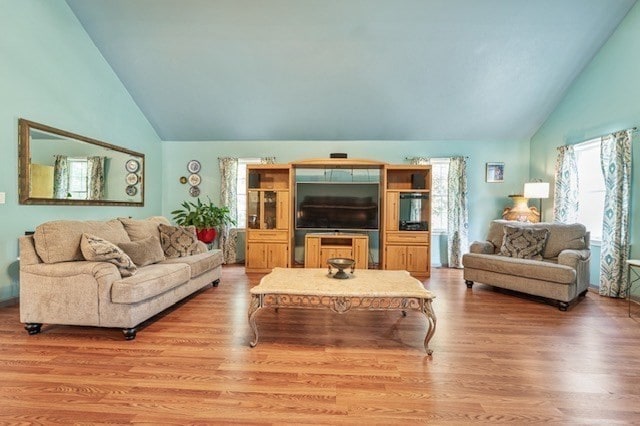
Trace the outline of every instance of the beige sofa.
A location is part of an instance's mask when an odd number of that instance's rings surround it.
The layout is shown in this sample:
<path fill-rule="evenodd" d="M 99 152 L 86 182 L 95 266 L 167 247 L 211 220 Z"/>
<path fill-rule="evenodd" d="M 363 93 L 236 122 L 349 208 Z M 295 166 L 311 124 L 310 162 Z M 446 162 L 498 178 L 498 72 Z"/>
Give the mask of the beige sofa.
<path fill-rule="evenodd" d="M 590 253 L 589 244 L 589 234 L 582 224 L 537 223 L 533 224 L 501 220 L 496 220 L 491 222 L 486 241 L 472 243 L 468 254 L 463 255 L 464 278 L 467 287 L 471 288 L 474 282 L 478 282 L 533 295 L 556 300 L 561 311 L 566 311 L 570 303 L 579 296 L 584 296 L 588 290 Z M 531 259 L 512 257 L 501 254 L 501 250 L 505 237 L 505 225 L 531 228 L 535 230 L 547 229 L 548 233 L 539 259 Z"/>
<path fill-rule="evenodd" d="M 220 250 L 208 250 L 203 243 L 193 242 L 196 254 L 166 259 L 161 246 L 159 262 L 137 267 L 137 271 L 131 276 L 124 276 L 115 264 L 104 261 L 86 261 L 80 246 L 83 233 L 94 235 L 117 245 L 134 241 L 156 241 L 151 236 L 160 239 L 159 224 L 170 224 L 165 218 L 155 217 L 143 220 L 122 218 L 106 221 L 55 221 L 45 223 L 37 227 L 34 234 L 20 238 L 20 318 L 29 334 L 39 334 L 43 323 L 121 328 L 127 341 L 135 338 L 138 327 L 141 323 L 209 284 L 217 285 L 221 276 L 222 254 Z"/>

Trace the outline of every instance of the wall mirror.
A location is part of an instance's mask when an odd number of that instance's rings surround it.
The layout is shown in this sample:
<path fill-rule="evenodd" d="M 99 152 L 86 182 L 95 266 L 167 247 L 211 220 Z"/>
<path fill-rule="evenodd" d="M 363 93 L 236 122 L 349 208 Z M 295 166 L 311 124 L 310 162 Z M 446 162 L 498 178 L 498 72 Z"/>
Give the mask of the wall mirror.
<path fill-rule="evenodd" d="M 19 119 L 19 204 L 107 205 L 136 206 L 144 206 L 144 155 L 124 148 L 24 119 Z"/>

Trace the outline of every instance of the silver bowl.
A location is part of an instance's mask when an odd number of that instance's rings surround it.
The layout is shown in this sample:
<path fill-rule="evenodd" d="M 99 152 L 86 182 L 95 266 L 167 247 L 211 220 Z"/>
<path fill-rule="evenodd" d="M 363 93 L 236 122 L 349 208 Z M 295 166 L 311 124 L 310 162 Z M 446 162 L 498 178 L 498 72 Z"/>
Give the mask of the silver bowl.
<path fill-rule="evenodd" d="M 327 260 L 329 267 L 329 274 L 332 278 L 341 279 L 347 279 L 351 276 L 343 271 L 346 269 L 351 268 L 351 274 L 353 274 L 355 269 L 355 260 L 347 258 L 331 258 Z M 335 274 L 331 275 L 333 273 L 332 268 L 339 270 Z"/>

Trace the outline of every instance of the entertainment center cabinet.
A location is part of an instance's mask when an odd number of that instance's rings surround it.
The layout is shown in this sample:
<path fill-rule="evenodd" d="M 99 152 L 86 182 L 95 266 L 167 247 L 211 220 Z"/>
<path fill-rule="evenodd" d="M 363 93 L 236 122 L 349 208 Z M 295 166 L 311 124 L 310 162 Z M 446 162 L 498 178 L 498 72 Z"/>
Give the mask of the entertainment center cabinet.
<path fill-rule="evenodd" d="M 392 270 L 407 270 L 414 276 L 428 277 L 430 273 L 431 165 L 396 165 L 366 160 L 341 158 L 337 159 L 313 159 L 287 164 L 247 165 L 247 203 L 246 272 L 268 273 L 275 267 L 297 267 L 294 257 L 295 250 L 304 250 L 304 268 L 324 268 L 329 257 L 348 257 L 356 260 L 356 269 L 378 268 Z M 376 260 L 374 250 L 378 249 Z"/>

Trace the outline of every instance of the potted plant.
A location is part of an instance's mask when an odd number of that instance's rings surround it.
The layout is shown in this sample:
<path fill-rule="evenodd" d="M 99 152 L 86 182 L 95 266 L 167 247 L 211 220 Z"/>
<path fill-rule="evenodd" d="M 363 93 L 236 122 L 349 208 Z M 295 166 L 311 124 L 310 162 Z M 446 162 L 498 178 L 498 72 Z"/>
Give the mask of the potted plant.
<path fill-rule="evenodd" d="M 173 219 L 179 226 L 194 226 L 199 240 L 208 244 L 215 240 L 219 226 L 227 225 L 235 225 L 235 220 L 231 219 L 229 208 L 225 206 L 219 207 L 215 206 L 212 201 L 208 198 L 208 202 L 202 202 L 199 197 L 195 202 L 185 201 L 181 204 L 182 208 L 172 211 Z"/>

